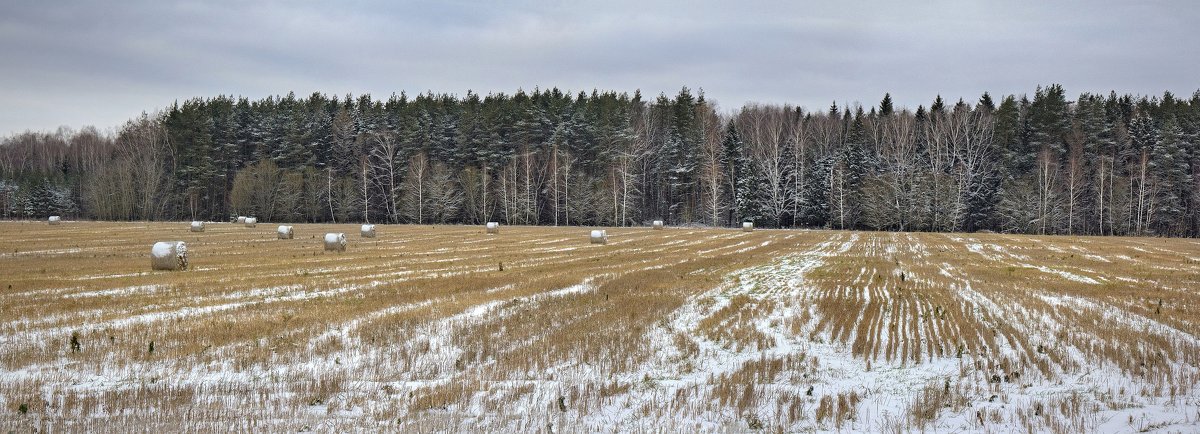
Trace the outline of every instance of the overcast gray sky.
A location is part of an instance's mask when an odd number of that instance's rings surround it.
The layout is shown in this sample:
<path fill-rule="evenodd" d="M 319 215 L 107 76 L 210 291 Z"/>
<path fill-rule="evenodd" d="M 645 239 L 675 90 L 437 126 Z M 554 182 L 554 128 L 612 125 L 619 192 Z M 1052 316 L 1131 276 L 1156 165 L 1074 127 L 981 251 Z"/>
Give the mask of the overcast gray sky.
<path fill-rule="evenodd" d="M 152 111 L 189 97 L 228 94 L 257 98 L 294 91 L 302 97 L 314 91 L 340 95 L 369 93 L 381 97 L 400 92 L 503 92 L 540 87 L 676 93 L 682 85 L 701 89 L 727 111 L 749 101 L 793 104 L 821 110 L 834 101 L 873 105 L 888 91 L 900 105 L 915 108 L 937 96 L 974 100 L 984 91 L 1000 94 L 1031 93 L 1038 84 L 1062 83 L 1071 97 L 1086 91 L 1159 95 L 1168 90 L 1185 97 L 1200 87 L 1200 1 L 975 1 L 717 2 L 569 1 L 292 2 L 42 1 L 6 0 L 0 6 L 0 134 L 90 125 L 111 129 L 143 111 Z"/>

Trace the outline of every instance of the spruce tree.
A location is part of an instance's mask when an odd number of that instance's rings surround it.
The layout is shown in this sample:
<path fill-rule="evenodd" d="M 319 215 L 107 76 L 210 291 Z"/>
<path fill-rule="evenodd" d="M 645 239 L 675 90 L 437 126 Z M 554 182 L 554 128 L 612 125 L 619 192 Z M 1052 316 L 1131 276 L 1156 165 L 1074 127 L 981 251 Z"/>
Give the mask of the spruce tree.
<path fill-rule="evenodd" d="M 978 103 L 976 107 L 985 110 L 990 113 L 990 112 L 994 111 L 996 107 L 992 98 L 988 92 L 984 92 L 980 98 Z"/>
<path fill-rule="evenodd" d="M 893 102 L 890 93 L 885 93 L 884 97 L 880 103 L 878 113 L 880 117 L 887 117 L 892 115 L 894 111 L 893 106 Z"/>
<path fill-rule="evenodd" d="M 738 156 L 735 162 L 739 176 L 736 182 L 737 189 L 736 198 L 736 206 L 739 222 L 758 222 L 763 216 L 762 200 L 759 194 L 765 181 L 762 176 L 756 169 L 750 157 L 743 153 Z"/>
<path fill-rule="evenodd" d="M 741 169 L 740 161 L 743 157 L 743 142 L 734 122 L 732 120 L 727 123 L 722 142 L 722 151 L 719 164 L 724 168 L 725 190 L 726 203 L 730 203 L 728 221 L 730 225 L 734 224 L 741 215 L 738 182 L 744 172 Z"/>
<path fill-rule="evenodd" d="M 1149 167 L 1154 179 L 1154 189 L 1157 193 L 1155 209 L 1150 222 L 1155 232 L 1163 235 L 1176 236 L 1183 234 L 1186 227 L 1186 205 L 1191 169 L 1186 146 L 1182 138 L 1182 131 L 1174 118 L 1168 118 L 1162 127 L 1160 139 L 1151 145 L 1151 154 Z"/>

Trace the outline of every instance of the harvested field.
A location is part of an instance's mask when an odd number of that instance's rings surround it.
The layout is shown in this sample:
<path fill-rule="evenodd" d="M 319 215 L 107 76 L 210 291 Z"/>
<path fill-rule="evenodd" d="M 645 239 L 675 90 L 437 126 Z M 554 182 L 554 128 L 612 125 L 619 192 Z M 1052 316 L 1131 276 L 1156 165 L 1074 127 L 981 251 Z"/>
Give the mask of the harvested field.
<path fill-rule="evenodd" d="M 607 245 L 589 244 L 589 229 L 509 226 L 489 237 L 482 226 L 380 226 L 379 238 L 350 237 L 346 252 L 324 252 L 323 234 L 356 231 L 358 225 L 294 224 L 295 240 L 279 240 L 272 224 L 251 229 L 235 223 L 210 223 L 198 234 L 183 223 L 3 222 L 0 230 L 0 426 L 16 430 L 111 432 L 178 430 L 181 425 L 196 431 L 432 431 L 603 432 L 658 431 L 1195 432 L 1200 422 L 1200 241 L 1165 239 L 674 228 L 609 228 Z M 180 272 L 150 271 L 148 254 L 154 240 L 186 241 L 190 269 Z"/>

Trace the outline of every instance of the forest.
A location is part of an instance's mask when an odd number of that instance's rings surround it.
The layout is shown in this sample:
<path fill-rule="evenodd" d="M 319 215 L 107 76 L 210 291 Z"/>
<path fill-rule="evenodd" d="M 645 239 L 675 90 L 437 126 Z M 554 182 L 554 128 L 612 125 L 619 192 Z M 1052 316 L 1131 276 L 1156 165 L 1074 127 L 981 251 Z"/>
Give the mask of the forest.
<path fill-rule="evenodd" d="M 102 220 L 227 220 L 236 215 L 256 216 L 263 222 L 353 222 L 439 224 L 599 225 L 628 227 L 659 219 L 673 225 L 727 226 L 750 220 L 761 226 L 906 231 L 987 231 L 1036 234 L 1200 236 L 1200 90 L 1189 98 L 1085 93 L 1070 101 L 1061 85 L 1038 87 L 1033 95 L 981 96 L 976 101 L 944 101 L 940 96 L 914 110 L 894 107 L 890 94 L 873 107 L 847 103 L 813 111 L 786 105 L 751 104 L 722 111 L 701 92 L 683 88 L 676 94 L 645 99 L 640 92 L 535 90 L 488 94 L 398 94 L 381 101 L 370 96 L 288 95 L 255 100 L 231 96 L 190 99 L 135 118 L 109 133 L 93 127 L 16 134 L 0 139 L 0 217 L 11 219 L 43 218 L 49 215 Z"/>

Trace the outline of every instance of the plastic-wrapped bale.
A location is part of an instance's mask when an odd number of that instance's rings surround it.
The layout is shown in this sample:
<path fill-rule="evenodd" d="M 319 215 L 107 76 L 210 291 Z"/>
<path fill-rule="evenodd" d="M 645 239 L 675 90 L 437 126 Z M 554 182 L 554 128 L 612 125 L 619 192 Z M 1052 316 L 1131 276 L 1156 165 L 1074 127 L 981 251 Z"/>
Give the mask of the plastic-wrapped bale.
<path fill-rule="evenodd" d="M 590 234 L 590 242 L 593 244 L 607 244 L 608 238 L 605 230 L 592 230 Z"/>
<path fill-rule="evenodd" d="M 360 229 L 360 233 L 363 238 L 376 238 L 376 230 L 374 224 L 363 224 Z"/>
<path fill-rule="evenodd" d="M 324 249 L 327 251 L 339 251 L 337 252 L 345 251 L 347 243 L 346 238 L 344 233 L 327 233 L 324 237 Z"/>
<path fill-rule="evenodd" d="M 294 235 L 293 227 L 289 225 L 280 225 L 277 229 L 278 239 L 293 239 Z"/>
<path fill-rule="evenodd" d="M 753 222 L 743 222 L 742 227 L 743 231 L 746 232 L 752 232 L 754 228 L 754 226 Z"/>
<path fill-rule="evenodd" d="M 652 229 L 657 230 L 663 230 L 664 228 L 664 222 L 661 220 L 656 220 L 652 222 Z"/>
<path fill-rule="evenodd" d="M 48 219 L 48 223 L 51 225 L 57 225 L 61 223 L 61 217 L 59 216 L 50 216 Z"/>
<path fill-rule="evenodd" d="M 244 222 L 246 228 L 252 228 L 256 227 L 257 219 L 253 217 L 247 217 Z"/>
<path fill-rule="evenodd" d="M 192 221 L 190 225 L 190 232 L 204 232 L 205 226 L 204 221 Z"/>
<path fill-rule="evenodd" d="M 238 216 L 236 221 L 237 221 L 238 224 L 245 224 L 247 219 L 247 217 L 245 216 Z"/>
<path fill-rule="evenodd" d="M 163 241 L 154 243 L 151 252 L 151 264 L 153 270 L 183 271 L 188 268 L 187 249 L 186 244 L 181 241 Z"/>
<path fill-rule="evenodd" d="M 499 223 L 497 222 L 487 222 L 486 227 L 486 233 L 489 234 L 498 234 L 499 232 Z"/>

